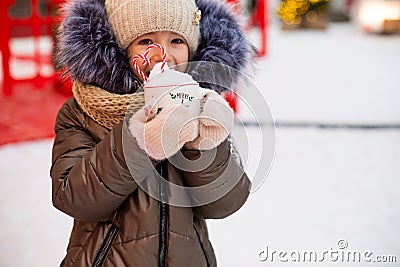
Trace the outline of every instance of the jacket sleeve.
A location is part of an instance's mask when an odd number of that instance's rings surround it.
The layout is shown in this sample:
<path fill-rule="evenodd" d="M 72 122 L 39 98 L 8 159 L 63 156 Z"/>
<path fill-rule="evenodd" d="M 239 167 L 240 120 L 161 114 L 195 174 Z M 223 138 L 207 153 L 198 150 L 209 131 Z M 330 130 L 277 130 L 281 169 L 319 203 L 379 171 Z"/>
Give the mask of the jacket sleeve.
<path fill-rule="evenodd" d="M 85 120 L 79 117 L 84 113 L 78 114 L 76 101 L 72 99 L 67 101 L 60 110 L 56 120 L 55 130 L 56 134 L 52 154 L 52 165 L 50 173 L 52 180 L 52 198 L 53 204 L 56 208 L 81 221 L 100 221 L 107 220 L 121 204 L 132 191 L 136 190 L 137 186 L 127 166 L 123 149 L 123 131 L 127 131 L 122 122 L 114 127 L 99 143 L 88 133 L 83 124 Z M 140 154 L 140 150 L 132 137 L 130 148 Z"/>
<path fill-rule="evenodd" d="M 190 161 L 195 162 L 193 166 L 184 166 L 185 171 L 181 171 L 186 182 L 189 187 L 198 187 L 192 194 L 192 198 L 195 199 L 196 210 L 199 215 L 206 219 L 214 219 L 227 217 L 235 212 L 244 204 L 248 197 L 251 184 L 246 174 L 238 161 L 234 157 L 230 149 L 231 142 L 227 139 L 215 149 L 208 151 L 186 150 L 182 150 L 183 155 Z M 204 164 L 201 160 L 197 160 L 201 157 L 208 158 L 213 158 L 213 161 L 204 168 L 200 166 Z M 190 168 L 197 171 L 191 172 Z"/>

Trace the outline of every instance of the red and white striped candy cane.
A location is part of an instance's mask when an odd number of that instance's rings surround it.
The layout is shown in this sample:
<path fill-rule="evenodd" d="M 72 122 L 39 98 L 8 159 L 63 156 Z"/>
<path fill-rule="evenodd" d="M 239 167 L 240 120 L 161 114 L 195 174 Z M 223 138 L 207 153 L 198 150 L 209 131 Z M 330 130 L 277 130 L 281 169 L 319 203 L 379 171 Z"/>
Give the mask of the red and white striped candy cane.
<path fill-rule="evenodd" d="M 159 44 L 156 43 L 156 44 L 149 45 L 146 49 L 144 54 L 139 54 L 135 55 L 132 59 L 133 65 L 135 69 L 138 73 L 143 79 L 147 84 L 148 80 L 148 79 L 146 75 L 140 68 L 137 63 L 137 62 L 139 58 L 143 60 L 142 63 L 144 65 L 148 64 L 149 66 L 151 62 L 148 58 L 148 55 L 151 49 L 154 48 L 158 48 L 161 50 L 162 54 L 162 62 L 161 69 L 163 73 L 165 68 L 166 62 L 166 52 L 163 46 Z"/>
<path fill-rule="evenodd" d="M 161 69 L 163 73 L 166 63 L 166 51 L 163 46 L 157 43 L 156 43 L 148 46 L 144 54 L 145 58 L 148 58 L 148 55 L 151 49 L 154 48 L 159 48 L 161 50 L 162 54 L 162 62 Z"/>
<path fill-rule="evenodd" d="M 150 60 L 147 57 L 147 56 L 140 54 L 136 54 L 132 59 L 133 65 L 135 69 L 138 73 L 143 79 L 146 82 L 148 82 L 147 76 L 146 75 L 140 68 L 137 63 L 137 61 L 140 57 L 143 61 L 142 60 L 142 64 L 150 64 Z"/>

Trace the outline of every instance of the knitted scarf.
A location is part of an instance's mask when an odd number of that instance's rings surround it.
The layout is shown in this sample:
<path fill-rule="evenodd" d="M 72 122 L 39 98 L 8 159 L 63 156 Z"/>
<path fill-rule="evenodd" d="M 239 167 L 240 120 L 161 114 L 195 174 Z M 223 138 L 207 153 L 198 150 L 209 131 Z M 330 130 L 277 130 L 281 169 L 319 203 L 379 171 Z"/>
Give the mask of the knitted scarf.
<path fill-rule="evenodd" d="M 117 124 L 121 122 L 126 116 L 134 113 L 144 106 L 144 92 L 139 92 L 131 94 L 127 94 L 123 95 L 111 93 L 96 86 L 84 84 L 78 82 L 74 82 L 72 90 L 74 96 L 81 109 L 91 118 L 101 125 L 109 129 L 111 129 Z"/>

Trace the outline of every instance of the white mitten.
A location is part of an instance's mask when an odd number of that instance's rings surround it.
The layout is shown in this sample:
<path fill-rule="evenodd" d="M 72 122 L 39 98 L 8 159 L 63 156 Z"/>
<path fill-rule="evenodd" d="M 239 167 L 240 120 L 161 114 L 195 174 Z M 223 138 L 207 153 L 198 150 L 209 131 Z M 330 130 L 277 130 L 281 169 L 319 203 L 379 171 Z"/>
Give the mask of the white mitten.
<path fill-rule="evenodd" d="M 206 98 L 203 109 L 199 117 L 199 136 L 194 141 L 186 143 L 184 147 L 190 150 L 210 150 L 216 147 L 226 139 L 231 132 L 234 126 L 234 113 L 232 109 L 226 101 L 226 100 L 213 90 L 206 90 Z"/>
<path fill-rule="evenodd" d="M 178 104 L 164 107 L 160 113 L 156 115 L 155 114 L 151 106 L 146 106 L 135 113 L 129 121 L 129 129 L 133 137 L 137 140 L 139 147 L 143 149 L 152 158 L 158 160 L 162 160 L 170 157 L 180 150 L 186 142 L 194 140 L 197 136 L 196 129 L 196 121 L 193 120 L 189 112 L 183 105 Z"/>

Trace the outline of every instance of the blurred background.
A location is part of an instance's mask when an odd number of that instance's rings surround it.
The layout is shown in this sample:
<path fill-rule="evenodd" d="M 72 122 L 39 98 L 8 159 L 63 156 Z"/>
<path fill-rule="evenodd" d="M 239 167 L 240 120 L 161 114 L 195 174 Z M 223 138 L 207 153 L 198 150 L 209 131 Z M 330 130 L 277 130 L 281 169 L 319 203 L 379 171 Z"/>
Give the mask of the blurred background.
<path fill-rule="evenodd" d="M 210 234 L 220 266 L 308 266 L 310 262 L 281 262 L 277 257 L 265 259 L 266 251 L 298 251 L 313 250 L 320 254 L 329 249 L 344 251 L 337 242 L 345 240 L 350 251 L 372 252 L 371 262 L 326 261 L 312 264 L 323 266 L 400 266 L 400 195 L 398 191 L 400 187 L 400 0 L 244 0 L 230 1 L 246 33 L 258 49 L 259 57 L 254 65 L 252 78 L 269 106 L 275 120 L 275 158 L 267 178 L 262 186 L 251 194 L 245 206 L 229 218 L 209 221 Z M 72 219 L 53 208 L 51 202 L 51 181 L 49 175 L 54 120 L 58 110 L 65 100 L 71 96 L 71 84 L 67 77 L 62 77 L 62 70 L 54 70 L 51 58 L 55 29 L 60 21 L 59 6 L 67 0 L 1 0 L 1 29 L 0 160 L 0 266 L 58 266 L 64 256 L 72 223 Z M 238 118 L 244 120 L 245 139 L 237 138 L 238 147 L 246 151 L 246 171 L 252 176 L 260 168 L 269 169 L 271 163 L 259 161 L 259 149 L 263 149 L 260 128 L 249 106 L 234 94 L 225 96 L 235 110 Z M 238 86 L 235 92 L 249 101 L 259 95 Z M 375 256 L 393 256 L 384 259 Z"/>

